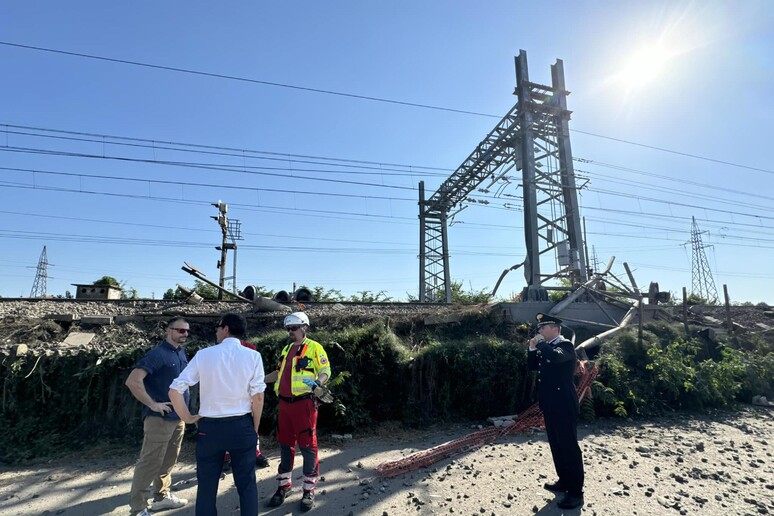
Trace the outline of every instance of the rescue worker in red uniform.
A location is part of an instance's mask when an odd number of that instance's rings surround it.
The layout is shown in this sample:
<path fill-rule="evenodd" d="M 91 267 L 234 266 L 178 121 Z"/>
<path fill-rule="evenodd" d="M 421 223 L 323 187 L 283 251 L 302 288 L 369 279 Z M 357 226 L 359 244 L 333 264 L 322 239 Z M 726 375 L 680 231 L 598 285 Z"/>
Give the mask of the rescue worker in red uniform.
<path fill-rule="evenodd" d="M 330 377 L 331 369 L 326 352 L 320 344 L 306 337 L 310 321 L 304 312 L 294 312 L 284 318 L 284 326 L 289 333 L 290 343 L 283 348 L 277 370 L 267 375 L 265 381 L 269 383 L 275 382 L 275 391 L 279 399 L 279 408 L 277 438 L 280 448 L 281 459 L 278 469 L 278 489 L 267 504 L 271 507 L 276 507 L 282 504 L 291 488 L 296 442 L 303 457 L 303 492 L 300 509 L 305 512 L 311 510 L 314 504 L 314 491 L 319 475 L 318 452 L 316 431 L 318 402 L 313 393 L 315 387 L 324 385 Z"/>

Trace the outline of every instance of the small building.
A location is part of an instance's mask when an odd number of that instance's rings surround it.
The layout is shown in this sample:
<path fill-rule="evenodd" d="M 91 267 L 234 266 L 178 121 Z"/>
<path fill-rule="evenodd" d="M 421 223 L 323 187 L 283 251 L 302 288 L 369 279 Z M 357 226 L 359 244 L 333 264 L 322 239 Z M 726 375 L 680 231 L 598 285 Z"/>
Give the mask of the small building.
<path fill-rule="evenodd" d="M 121 287 L 106 285 L 82 284 L 71 284 L 76 287 L 75 299 L 120 299 L 122 291 Z"/>

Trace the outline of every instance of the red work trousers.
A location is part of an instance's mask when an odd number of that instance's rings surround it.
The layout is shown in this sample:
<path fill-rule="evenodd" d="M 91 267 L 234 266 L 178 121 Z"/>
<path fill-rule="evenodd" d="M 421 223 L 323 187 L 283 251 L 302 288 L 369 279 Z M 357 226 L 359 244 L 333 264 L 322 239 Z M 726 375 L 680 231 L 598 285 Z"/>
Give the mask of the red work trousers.
<path fill-rule="evenodd" d="M 304 458 L 304 476 L 317 476 L 319 463 L 316 430 L 318 412 L 315 399 L 309 398 L 293 402 L 279 401 L 279 410 L 277 440 L 281 447 L 290 450 L 289 454 L 282 453 L 278 473 L 286 473 L 292 471 L 295 453 L 295 446 L 297 442 Z M 313 464 L 308 463 L 313 460 Z"/>

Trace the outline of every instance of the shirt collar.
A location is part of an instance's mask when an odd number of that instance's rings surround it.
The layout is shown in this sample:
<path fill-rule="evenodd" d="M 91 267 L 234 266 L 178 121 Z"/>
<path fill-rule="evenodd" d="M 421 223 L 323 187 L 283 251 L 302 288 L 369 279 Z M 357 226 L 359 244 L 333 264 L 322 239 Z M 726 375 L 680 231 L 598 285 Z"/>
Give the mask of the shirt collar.
<path fill-rule="evenodd" d="M 171 344 L 167 341 L 165 340 L 163 341 L 162 342 L 162 346 L 171 351 L 177 351 L 183 346 L 176 348 Z"/>

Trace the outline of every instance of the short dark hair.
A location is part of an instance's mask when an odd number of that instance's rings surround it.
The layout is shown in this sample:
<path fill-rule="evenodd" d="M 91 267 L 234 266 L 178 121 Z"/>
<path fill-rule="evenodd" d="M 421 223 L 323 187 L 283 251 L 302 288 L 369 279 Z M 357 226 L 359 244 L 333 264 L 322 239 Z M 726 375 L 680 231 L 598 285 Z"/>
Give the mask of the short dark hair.
<path fill-rule="evenodd" d="M 172 325 L 177 322 L 182 322 L 187 323 L 187 321 L 184 317 L 180 316 L 175 316 L 166 323 L 166 328 L 168 328 Z"/>
<path fill-rule="evenodd" d="M 241 337 L 245 335 L 246 331 L 246 320 L 243 315 L 232 313 L 227 313 L 221 317 L 218 327 L 219 326 L 223 327 L 228 326 L 230 335 L 236 337 Z"/>

